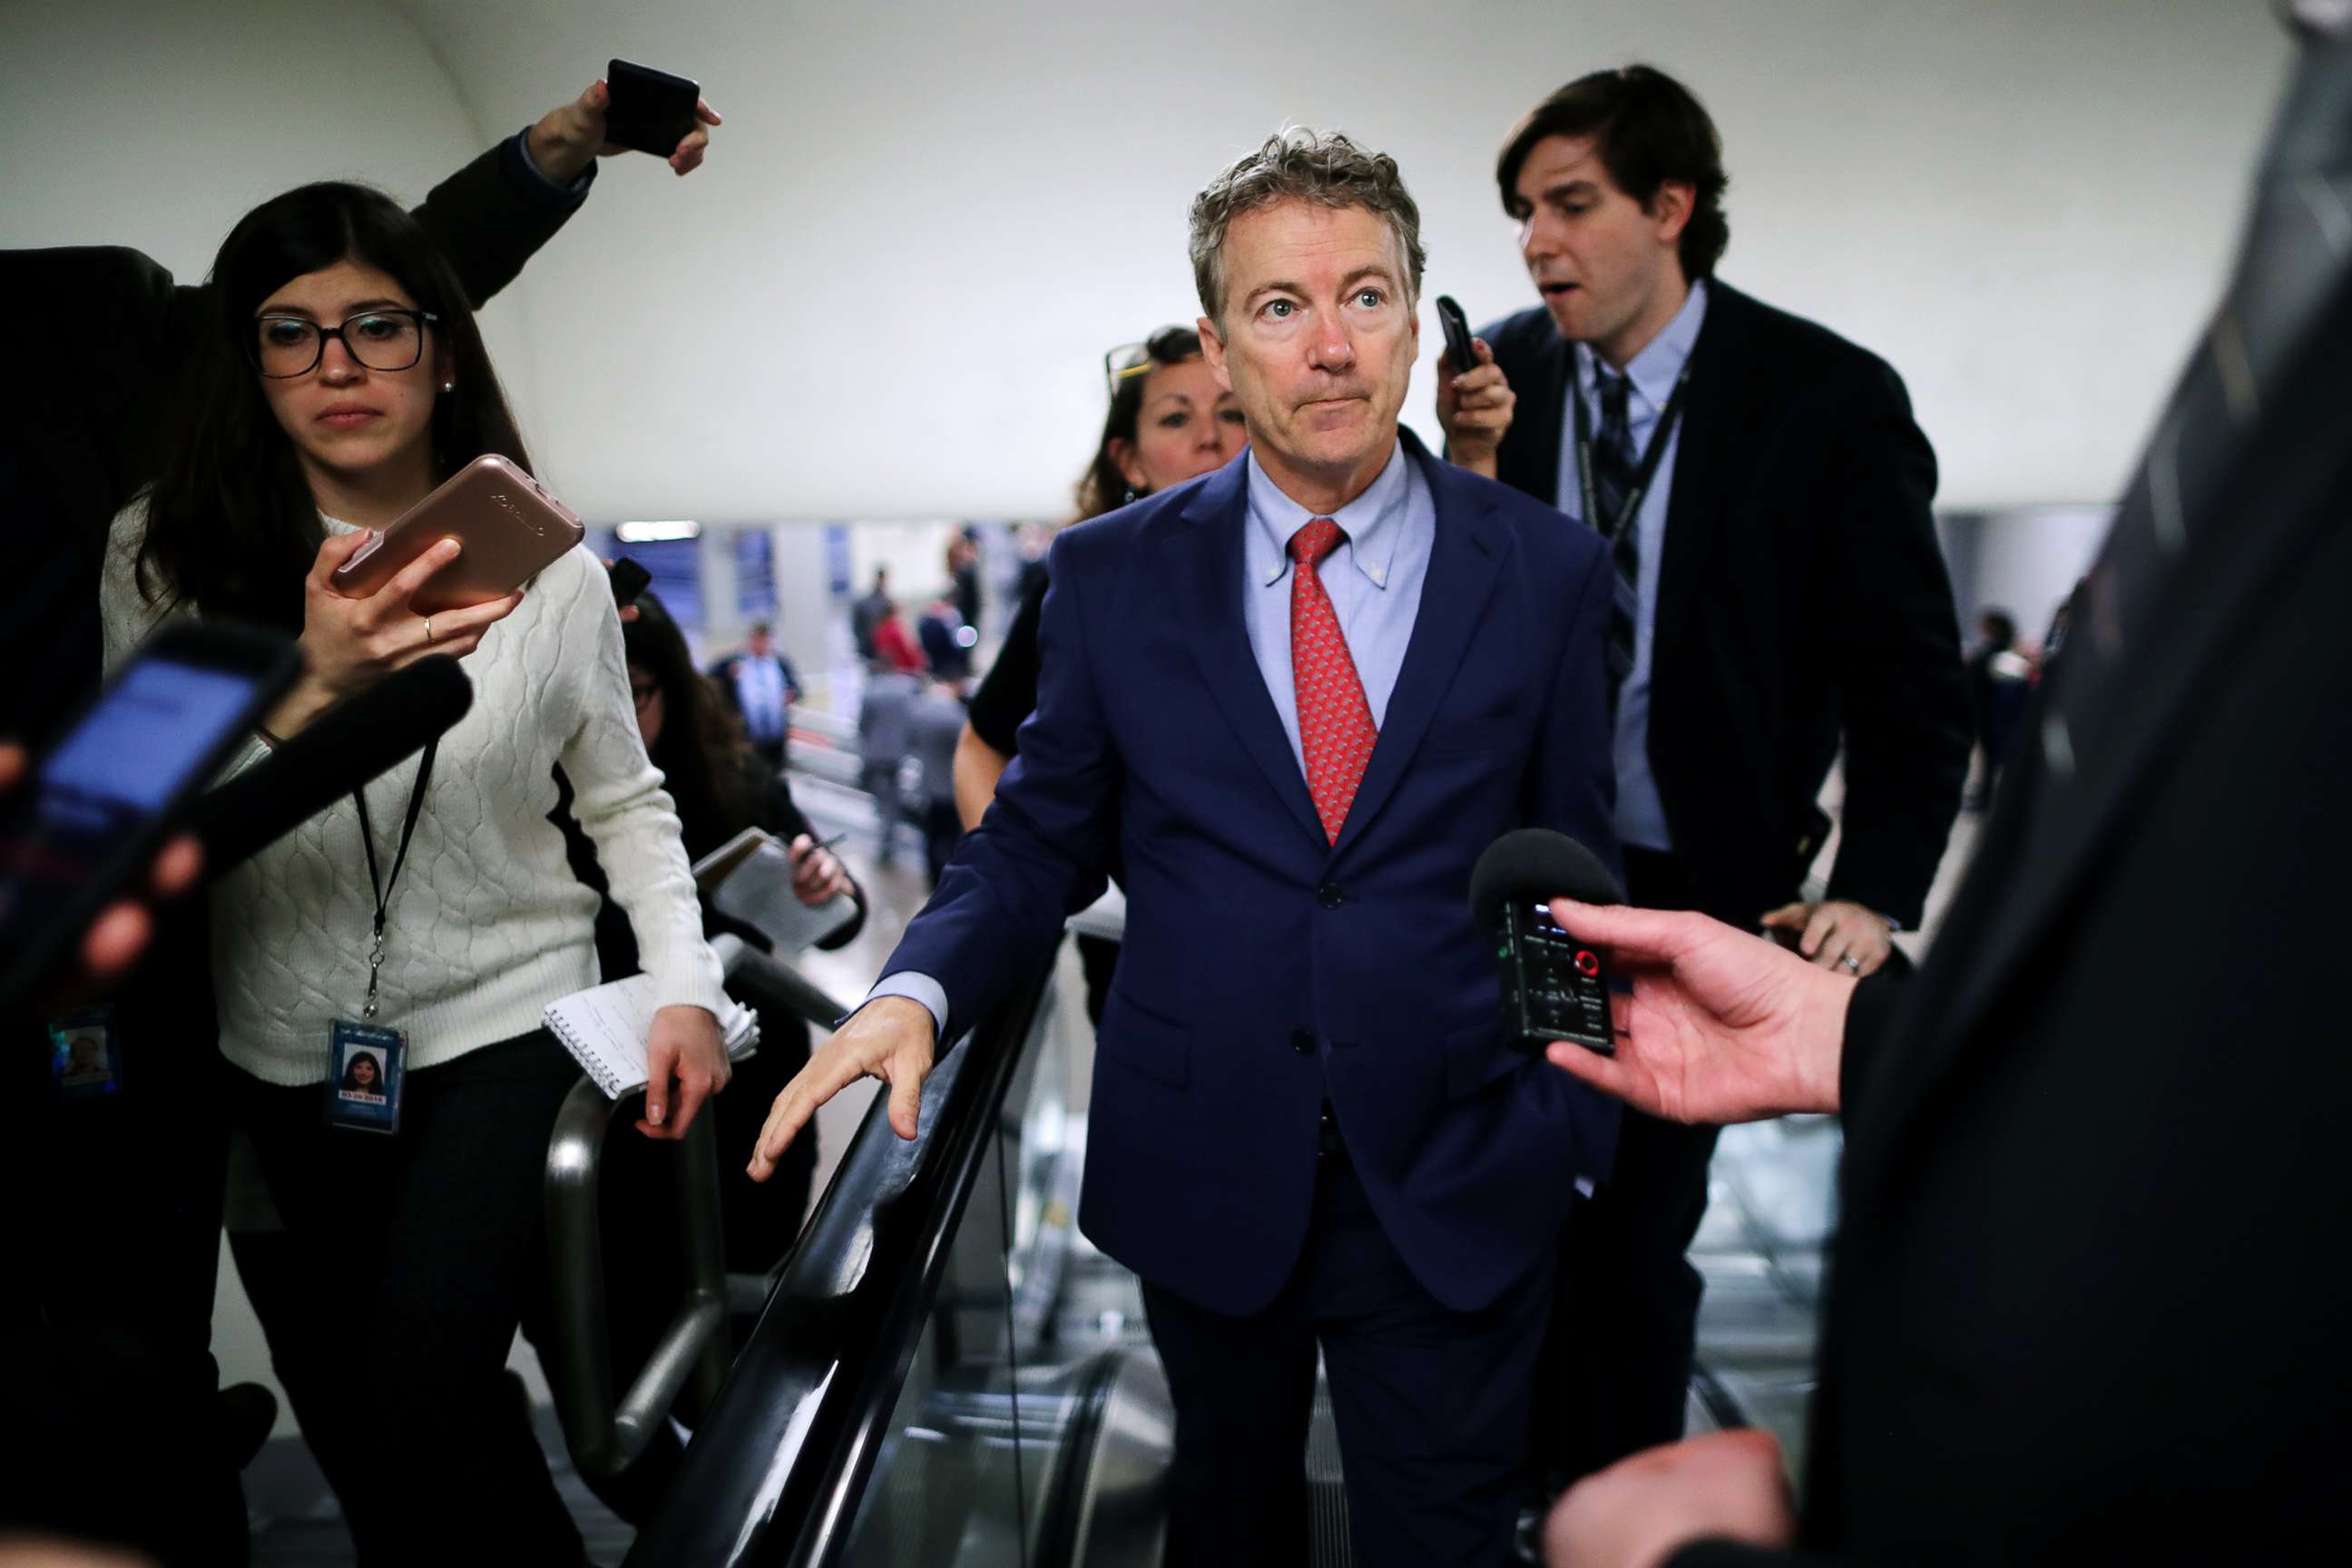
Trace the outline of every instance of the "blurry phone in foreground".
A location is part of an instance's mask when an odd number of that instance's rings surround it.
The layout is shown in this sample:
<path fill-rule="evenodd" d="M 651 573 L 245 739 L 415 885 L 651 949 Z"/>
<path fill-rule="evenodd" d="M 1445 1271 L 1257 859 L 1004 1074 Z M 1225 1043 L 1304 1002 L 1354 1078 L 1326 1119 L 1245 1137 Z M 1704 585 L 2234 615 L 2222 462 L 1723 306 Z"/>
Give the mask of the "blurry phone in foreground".
<path fill-rule="evenodd" d="M 606 140 L 667 160 L 696 123 L 696 109 L 701 94 L 697 81 L 614 58 L 608 62 L 607 81 Z"/>
<path fill-rule="evenodd" d="M 291 638 L 220 624 L 178 623 L 157 632 L 0 805 L 0 1004 L 20 999 L 51 974 L 109 902 L 143 885 L 155 854 L 195 795 L 236 751 L 300 672 L 300 658 Z"/>
<path fill-rule="evenodd" d="M 408 602 L 410 609 L 424 616 L 485 604 L 505 596 L 579 543 L 586 532 L 579 519 L 511 459 L 487 453 L 467 464 L 368 542 L 331 574 L 331 586 L 343 597 L 369 597 L 444 538 L 456 538 L 463 547 L 459 557 L 432 574 Z"/>

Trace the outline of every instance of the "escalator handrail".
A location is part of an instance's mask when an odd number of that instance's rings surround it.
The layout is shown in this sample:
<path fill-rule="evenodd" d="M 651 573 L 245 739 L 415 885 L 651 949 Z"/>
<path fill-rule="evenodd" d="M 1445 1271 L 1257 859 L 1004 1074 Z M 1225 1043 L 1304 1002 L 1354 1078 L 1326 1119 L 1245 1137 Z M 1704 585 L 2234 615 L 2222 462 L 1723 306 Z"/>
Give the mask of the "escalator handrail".
<path fill-rule="evenodd" d="M 638 1536 L 629 1563 L 784 1563 L 814 1568 L 838 1561 L 946 1265 L 951 1239 L 999 1124 L 1000 1107 L 1031 1037 L 1052 970 L 1045 963 L 996 1017 L 957 1040 L 926 1080 L 916 1140 L 901 1141 L 887 1124 L 887 1094 L 877 1095 L 712 1408 L 698 1429 L 662 1508 Z"/>

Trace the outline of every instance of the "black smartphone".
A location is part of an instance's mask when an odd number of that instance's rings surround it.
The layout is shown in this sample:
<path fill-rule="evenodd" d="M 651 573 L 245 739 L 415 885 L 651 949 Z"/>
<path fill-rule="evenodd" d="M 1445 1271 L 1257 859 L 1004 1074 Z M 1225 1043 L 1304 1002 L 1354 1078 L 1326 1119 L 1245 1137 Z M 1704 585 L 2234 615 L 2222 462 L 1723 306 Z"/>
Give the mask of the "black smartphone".
<path fill-rule="evenodd" d="M 608 62 L 606 79 L 610 100 L 606 115 L 607 141 L 667 159 L 696 124 L 696 109 L 701 94 L 696 81 L 615 58 Z"/>
<path fill-rule="evenodd" d="M 196 795 L 300 673 L 300 658 L 292 638 L 217 623 L 169 625 L 152 637 L 0 805 L 0 998 L 21 999 L 49 976 L 107 904 L 143 883 L 154 855 Z"/>
<path fill-rule="evenodd" d="M 611 564 L 609 572 L 613 594 L 617 605 L 627 606 L 633 603 L 646 591 L 651 581 L 649 571 L 632 558 L 623 556 L 615 559 Z"/>
<path fill-rule="evenodd" d="M 1440 295 L 1433 300 L 1444 336 L 1446 356 L 1453 374 L 1459 375 L 1477 367 L 1479 362 L 1473 342 L 1473 335 L 1462 307 L 1451 296 Z"/>

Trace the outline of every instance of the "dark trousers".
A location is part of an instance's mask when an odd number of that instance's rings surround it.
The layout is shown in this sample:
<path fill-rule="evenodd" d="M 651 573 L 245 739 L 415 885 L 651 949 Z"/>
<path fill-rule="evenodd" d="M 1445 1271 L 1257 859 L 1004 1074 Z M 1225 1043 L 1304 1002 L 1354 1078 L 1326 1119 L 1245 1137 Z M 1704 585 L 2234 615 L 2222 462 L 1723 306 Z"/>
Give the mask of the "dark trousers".
<path fill-rule="evenodd" d="M 0 1020 L 0 1086 L 12 1122 L 0 1145 L 0 1213 L 5 1213 L 5 1289 L 0 1289 L 0 1338 L 11 1365 L 0 1383 L 0 1535 L 15 1526 L 136 1548 L 168 1564 L 242 1563 L 247 1551 L 244 1496 L 216 1427 L 217 1368 L 209 1350 L 227 1136 L 223 1064 L 216 1051 L 203 921 L 186 917 L 167 926 L 153 958 L 118 995 L 114 1019 L 122 1070 L 117 1092 L 83 1100 L 62 1100 L 50 1073 L 48 1033 L 39 1019 Z"/>
<path fill-rule="evenodd" d="M 1151 1333 L 1168 1373 L 1177 1414 L 1167 1562 L 1171 1568 L 1294 1568 L 1308 1560 L 1305 1457 L 1319 1342 L 1341 1447 L 1354 1561 L 1368 1565 L 1499 1564 L 1507 1560 L 1521 1490 L 1533 1364 L 1552 1289 L 1549 1258 L 1481 1312 L 1454 1313 L 1428 1296 L 1384 1236 L 1344 1150 L 1324 1159 L 1310 1235 L 1296 1273 L 1269 1308 L 1244 1320 L 1213 1312 L 1146 1281 L 1142 1290 Z"/>
<path fill-rule="evenodd" d="M 1641 1449 L 1682 1437 L 1703 1281 L 1685 1256 L 1706 1209 L 1709 1163 L 1720 1129 L 1662 1121 L 1628 1109 L 1624 1116 L 1612 1178 L 1573 1216 L 1563 1236 L 1551 1324 L 1538 1377 L 1540 1389 L 1531 1441 L 1539 1470 L 1549 1483 L 1560 1486 Z M 1630 848 L 1624 850 L 1630 901 L 1641 907 L 1673 910 L 1696 908 L 1696 891 L 1672 856 Z"/>
<path fill-rule="evenodd" d="M 274 1359 L 313 1450 L 342 1503 L 362 1564 L 478 1562 L 575 1563 L 583 1549 L 503 1369 L 519 1322 L 543 1322 L 549 1278 L 541 1194 L 553 1116 L 579 1070 L 551 1037 L 537 1031 L 407 1075 L 401 1131 L 391 1137 L 327 1127 L 320 1086 L 278 1087 L 237 1072 L 233 1092 L 286 1226 L 289 1266 L 280 1311 L 299 1313 L 310 1331 L 273 1339 Z"/>

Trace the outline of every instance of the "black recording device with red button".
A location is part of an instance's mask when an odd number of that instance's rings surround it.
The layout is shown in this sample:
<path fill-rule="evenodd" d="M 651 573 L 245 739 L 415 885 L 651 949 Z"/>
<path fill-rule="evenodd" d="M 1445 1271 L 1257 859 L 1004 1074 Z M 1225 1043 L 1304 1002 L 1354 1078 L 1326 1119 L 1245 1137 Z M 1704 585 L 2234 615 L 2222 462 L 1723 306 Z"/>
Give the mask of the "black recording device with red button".
<path fill-rule="evenodd" d="M 1624 899 L 1614 876 L 1589 849 L 1563 834 L 1532 827 L 1506 834 L 1482 854 L 1472 877 L 1470 900 L 1478 928 L 1495 943 L 1500 967 L 1502 1012 L 1514 1038 L 1526 1048 L 1539 1049 L 1553 1040 L 1570 1040 L 1600 1054 L 1612 1055 L 1616 1047 L 1602 954 L 1556 924 L 1548 907 L 1551 898 L 1565 897 L 1591 904 L 1621 904 Z"/>

